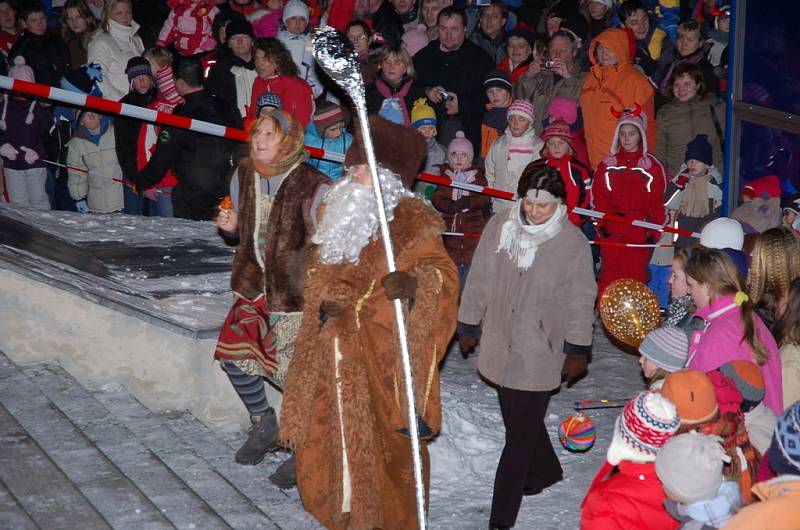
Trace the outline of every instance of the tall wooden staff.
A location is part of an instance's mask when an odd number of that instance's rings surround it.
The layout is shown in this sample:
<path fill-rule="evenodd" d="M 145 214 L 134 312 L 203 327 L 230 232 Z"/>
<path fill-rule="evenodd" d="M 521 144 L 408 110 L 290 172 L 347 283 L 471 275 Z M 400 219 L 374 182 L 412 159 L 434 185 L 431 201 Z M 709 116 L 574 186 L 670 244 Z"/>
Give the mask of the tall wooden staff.
<path fill-rule="evenodd" d="M 350 97 L 354 104 L 361 129 L 374 192 L 376 196 L 382 239 L 386 255 L 388 269 L 390 273 L 396 270 L 395 259 L 381 190 L 373 144 L 367 114 L 364 85 L 358 59 L 355 51 L 337 30 L 331 27 L 323 27 L 316 31 L 314 43 L 314 54 L 317 62 L 328 74 Z M 394 299 L 394 306 L 400 344 L 408 409 L 408 421 L 411 438 L 419 530 L 425 530 L 426 524 L 424 490 L 418 428 L 411 367 L 404 316 L 400 299 Z"/>

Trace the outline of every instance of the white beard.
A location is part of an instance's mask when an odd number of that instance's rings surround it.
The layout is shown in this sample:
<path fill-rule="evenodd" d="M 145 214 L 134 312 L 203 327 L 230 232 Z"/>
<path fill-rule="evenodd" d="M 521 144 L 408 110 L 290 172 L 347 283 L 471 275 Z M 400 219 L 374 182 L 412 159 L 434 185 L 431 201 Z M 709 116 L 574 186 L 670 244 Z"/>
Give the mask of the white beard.
<path fill-rule="evenodd" d="M 314 244 L 320 245 L 320 263 L 329 265 L 345 262 L 357 264 L 362 250 L 372 241 L 376 239 L 380 225 L 376 197 L 372 189 L 352 181 L 349 171 L 347 176 L 336 184 L 326 195 L 323 201 L 326 205 L 322 219 L 312 240 Z M 413 197 L 413 193 L 404 187 L 399 175 L 379 166 L 378 170 L 387 221 L 392 221 L 395 207 L 403 197 Z"/>

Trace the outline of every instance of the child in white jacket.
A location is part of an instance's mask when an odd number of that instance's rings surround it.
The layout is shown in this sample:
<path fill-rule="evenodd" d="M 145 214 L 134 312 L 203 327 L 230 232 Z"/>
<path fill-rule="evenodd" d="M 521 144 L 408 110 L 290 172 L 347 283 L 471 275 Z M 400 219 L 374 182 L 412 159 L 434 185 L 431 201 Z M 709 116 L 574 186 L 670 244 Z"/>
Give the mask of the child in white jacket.
<path fill-rule="evenodd" d="M 504 135 L 499 137 L 493 142 L 485 161 L 485 172 L 489 186 L 516 194 L 519 179 L 527 165 L 540 157 L 540 153 L 544 145 L 542 141 L 535 133 L 533 126 L 535 117 L 533 105 L 529 101 L 520 99 L 513 102 L 508 111 L 507 126 Z M 512 205 L 514 202 L 496 198 L 493 201 L 493 210 L 496 212 Z"/>
<path fill-rule="evenodd" d="M 277 37 L 286 47 L 290 52 L 293 60 L 298 68 L 298 76 L 309 84 L 315 99 L 323 93 L 323 87 L 316 73 L 316 65 L 313 53 L 312 36 L 307 32 L 309 21 L 309 10 L 307 5 L 300 0 L 289 0 L 283 11 L 282 19 L 286 28 L 279 31 Z"/>

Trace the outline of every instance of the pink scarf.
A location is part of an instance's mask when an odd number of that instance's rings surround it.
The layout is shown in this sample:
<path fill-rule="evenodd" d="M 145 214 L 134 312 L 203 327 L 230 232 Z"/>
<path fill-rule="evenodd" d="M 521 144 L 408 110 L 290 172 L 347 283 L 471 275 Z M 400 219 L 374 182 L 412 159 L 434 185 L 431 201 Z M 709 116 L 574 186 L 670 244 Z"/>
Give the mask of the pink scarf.
<path fill-rule="evenodd" d="M 385 98 L 394 98 L 398 99 L 400 107 L 402 111 L 403 118 L 405 126 L 410 126 L 411 124 L 410 118 L 404 97 L 408 94 L 412 84 L 412 79 L 406 80 L 397 92 L 393 93 L 390 88 L 382 79 L 378 78 L 376 81 L 376 87 L 380 94 Z"/>

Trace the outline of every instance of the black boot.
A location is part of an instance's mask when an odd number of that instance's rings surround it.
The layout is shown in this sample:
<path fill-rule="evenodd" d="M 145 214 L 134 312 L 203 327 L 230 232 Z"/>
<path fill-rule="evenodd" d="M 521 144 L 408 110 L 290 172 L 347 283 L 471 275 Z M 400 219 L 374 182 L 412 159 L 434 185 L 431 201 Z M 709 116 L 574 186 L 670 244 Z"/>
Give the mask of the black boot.
<path fill-rule="evenodd" d="M 277 449 L 276 444 L 279 430 L 276 415 L 274 409 L 269 409 L 269 411 L 262 416 L 251 416 L 252 425 L 248 432 L 248 437 L 246 441 L 236 453 L 235 458 L 236 462 L 247 465 L 255 465 L 261 462 L 267 452 Z"/>
<path fill-rule="evenodd" d="M 297 485 L 295 458 L 295 454 L 293 454 L 280 465 L 273 474 L 268 477 L 271 482 L 282 489 L 291 489 Z"/>
<path fill-rule="evenodd" d="M 489 530 L 509 530 L 512 528 L 511 527 L 503 525 L 494 525 L 496 524 L 489 523 Z"/>

